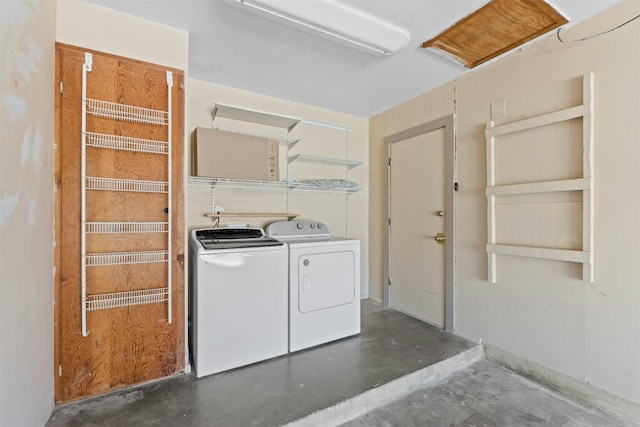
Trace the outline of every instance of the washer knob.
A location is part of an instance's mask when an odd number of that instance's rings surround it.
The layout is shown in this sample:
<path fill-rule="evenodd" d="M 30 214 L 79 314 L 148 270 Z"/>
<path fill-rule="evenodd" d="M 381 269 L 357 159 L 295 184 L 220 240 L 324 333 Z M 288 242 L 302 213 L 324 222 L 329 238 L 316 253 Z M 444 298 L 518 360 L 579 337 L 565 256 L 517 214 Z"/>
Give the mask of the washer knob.
<path fill-rule="evenodd" d="M 310 227 L 311 229 L 315 229 L 316 228 L 316 224 L 312 223 L 311 222 Z"/>
<path fill-rule="evenodd" d="M 318 229 L 322 229 L 323 228 L 323 224 L 319 223 L 318 222 L 317 227 Z"/>
<path fill-rule="evenodd" d="M 296 227 L 298 228 L 296 229 L 302 230 L 304 228 L 304 224 L 302 223 L 297 223 Z"/>

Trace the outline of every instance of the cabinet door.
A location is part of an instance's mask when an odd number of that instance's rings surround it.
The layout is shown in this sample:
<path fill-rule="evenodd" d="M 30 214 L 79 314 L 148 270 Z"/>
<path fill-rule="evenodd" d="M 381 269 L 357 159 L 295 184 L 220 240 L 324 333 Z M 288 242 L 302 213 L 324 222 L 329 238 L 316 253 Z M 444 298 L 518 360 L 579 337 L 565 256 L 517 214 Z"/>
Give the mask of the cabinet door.
<path fill-rule="evenodd" d="M 184 281 L 183 260 L 184 246 L 182 177 L 184 97 L 182 71 L 172 70 L 172 127 L 101 117 L 87 113 L 86 124 L 87 132 L 151 141 L 168 141 L 171 128 L 172 150 L 161 154 L 128 148 L 86 146 L 86 176 L 138 181 L 171 182 L 171 188 L 159 193 L 131 191 L 86 190 L 86 223 L 105 224 L 86 234 L 86 252 L 93 254 L 135 253 L 140 251 L 167 252 L 171 244 L 171 257 L 160 262 L 124 262 L 93 266 L 86 268 L 86 294 L 118 296 L 167 288 L 169 270 L 172 276 L 171 301 L 172 320 L 169 324 L 169 302 L 151 302 L 142 298 L 115 308 L 106 304 L 86 313 L 87 337 L 82 334 L 81 268 L 82 208 L 82 76 L 86 50 L 59 44 L 56 48 L 57 73 L 56 90 L 56 240 L 55 351 L 56 401 L 61 402 L 106 392 L 175 373 L 184 368 Z M 87 97 L 117 104 L 168 111 L 167 68 L 92 51 L 92 69 L 87 75 Z M 167 224 L 164 228 L 141 231 L 132 224 Z M 171 214 L 171 243 L 168 240 L 168 218 Z"/>

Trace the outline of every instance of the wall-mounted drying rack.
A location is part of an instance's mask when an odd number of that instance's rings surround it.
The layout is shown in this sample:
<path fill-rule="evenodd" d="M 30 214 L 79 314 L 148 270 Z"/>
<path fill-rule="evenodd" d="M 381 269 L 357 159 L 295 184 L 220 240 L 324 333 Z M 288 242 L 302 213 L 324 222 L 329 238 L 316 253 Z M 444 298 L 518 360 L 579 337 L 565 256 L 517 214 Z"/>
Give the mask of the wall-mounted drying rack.
<path fill-rule="evenodd" d="M 594 282 L 594 178 L 593 174 L 594 154 L 594 76 L 592 72 L 583 76 L 583 104 L 573 107 L 515 122 L 497 125 L 492 121 L 488 123 L 485 133 L 487 145 L 487 208 L 488 242 L 486 248 L 488 256 L 488 281 L 495 284 L 497 280 L 497 255 L 508 255 L 583 263 L 583 281 Z M 496 170 L 495 141 L 497 137 L 544 126 L 547 126 L 582 117 L 583 129 L 583 156 L 582 160 L 583 174 L 582 178 L 506 185 L 496 185 Z M 496 216 L 496 197 L 527 194 L 560 192 L 581 191 L 583 195 L 583 213 L 582 250 L 572 250 L 524 246 L 498 244 L 496 240 L 497 229 Z"/>
<path fill-rule="evenodd" d="M 158 110 L 88 98 L 87 93 L 87 78 L 92 69 L 92 54 L 85 53 L 82 78 L 81 169 L 81 317 L 83 336 L 87 337 L 87 312 L 90 311 L 146 304 L 167 302 L 167 322 L 172 323 L 171 292 L 172 294 L 171 271 L 171 240 L 172 219 L 169 211 L 167 222 L 87 222 L 87 192 L 92 190 L 123 192 L 167 193 L 167 206 L 171 206 L 171 168 L 172 100 L 173 75 L 169 70 L 166 74 L 168 95 L 167 110 Z M 166 156 L 167 166 L 167 181 L 155 181 L 87 176 L 87 147 L 101 149 L 130 151 L 162 155 Z M 106 266 L 152 263 L 167 263 L 167 286 L 161 288 L 136 290 L 98 294 L 87 294 L 87 268 Z M 135 252 L 87 253 L 87 235 L 95 233 L 166 233 L 167 249 Z M 161 141 L 92 132 L 87 130 L 87 115 L 113 120 L 167 127 L 167 141 Z"/>

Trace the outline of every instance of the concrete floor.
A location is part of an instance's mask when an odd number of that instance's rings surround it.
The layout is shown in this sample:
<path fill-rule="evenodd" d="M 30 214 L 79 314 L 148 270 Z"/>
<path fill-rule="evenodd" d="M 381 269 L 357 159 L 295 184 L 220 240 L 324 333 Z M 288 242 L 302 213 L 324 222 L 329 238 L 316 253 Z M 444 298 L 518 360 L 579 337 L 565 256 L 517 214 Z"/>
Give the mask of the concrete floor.
<path fill-rule="evenodd" d="M 199 379 L 192 375 L 184 375 L 61 406 L 55 409 L 47 426 L 247 426 L 326 426 L 343 424 L 349 426 L 518 426 L 536 425 L 599 426 L 616 425 L 597 414 L 577 405 L 482 359 L 481 347 L 393 310 L 384 309 L 380 304 L 367 300 L 362 303 L 362 331 L 360 335 L 249 366 Z"/>
<path fill-rule="evenodd" d="M 548 390 L 488 361 L 481 360 L 465 368 L 436 383 L 416 391 L 392 403 L 385 405 L 342 425 L 342 427 L 400 426 L 407 427 L 442 426 L 468 427 L 527 426 L 561 426 L 565 427 L 592 426 L 597 427 L 620 426 L 600 413 L 567 400 Z"/>

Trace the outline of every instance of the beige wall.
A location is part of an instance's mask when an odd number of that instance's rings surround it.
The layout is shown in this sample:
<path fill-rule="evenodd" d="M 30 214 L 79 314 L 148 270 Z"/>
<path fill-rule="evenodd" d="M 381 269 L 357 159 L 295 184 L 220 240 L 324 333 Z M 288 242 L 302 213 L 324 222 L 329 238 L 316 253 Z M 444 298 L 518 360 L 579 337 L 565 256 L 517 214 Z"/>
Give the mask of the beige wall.
<path fill-rule="evenodd" d="M 370 157 L 371 165 L 382 165 L 382 139 L 388 134 L 452 112 L 455 100 L 457 119 L 457 174 L 460 190 L 456 195 L 456 333 L 473 340 L 488 343 L 633 401 L 640 402 L 640 268 L 637 263 L 640 252 L 640 188 L 639 99 L 640 75 L 639 26 L 631 24 L 614 32 L 582 43 L 561 44 L 552 36 L 506 58 L 470 73 L 451 85 L 444 86 L 372 119 Z M 582 282 L 580 264 L 498 256 L 498 283 L 488 284 L 486 260 L 486 164 L 484 129 L 490 118 L 490 102 L 505 100 L 507 122 L 581 104 L 581 75 L 593 71 L 595 78 L 595 283 Z M 499 145 L 503 181 L 570 178 L 580 174 L 581 126 L 575 123 L 522 137 L 529 142 L 513 150 L 510 144 Z M 513 201 L 498 219 L 505 240 L 523 239 L 573 249 L 579 239 L 581 199 L 574 194 L 538 199 Z M 382 204 L 383 166 L 371 169 L 370 209 L 371 249 L 371 295 L 382 296 L 381 262 Z M 640 13 L 640 3 L 628 0 L 617 7 L 562 34 L 566 39 L 575 39 L 610 28 Z"/>
<path fill-rule="evenodd" d="M 318 121 L 351 128 L 349 137 L 350 159 L 365 162 L 349 172 L 349 179 L 364 187 L 368 187 L 368 141 L 369 137 L 368 120 L 249 92 L 189 79 L 188 83 L 187 116 L 187 128 L 190 133 L 197 127 L 211 127 L 212 102 L 216 102 L 278 114 Z M 290 210 L 304 218 L 316 219 L 325 222 L 335 235 L 346 235 L 347 204 L 345 195 L 315 193 L 306 195 L 291 195 Z M 286 197 L 285 193 L 235 191 L 222 189 L 215 192 L 215 202 L 217 206 L 223 206 L 226 212 L 248 211 L 253 212 L 286 212 Z M 291 134 L 303 139 L 292 152 L 339 158 L 345 156 L 345 132 L 329 131 L 313 126 L 299 124 Z M 361 239 L 362 255 L 361 295 L 366 297 L 368 293 L 368 198 L 366 193 L 349 196 L 349 237 Z M 210 188 L 196 185 L 189 185 L 187 193 L 187 221 L 189 229 L 211 226 L 210 220 L 204 217 L 203 213 L 210 212 L 211 194 Z M 296 179 L 329 178 L 344 178 L 345 167 L 299 162 L 291 165 L 291 176 Z M 278 218 L 257 219 L 226 219 L 225 224 L 245 224 L 262 227 Z M 286 179 L 286 146 L 280 145 L 280 179 Z M 229 121 L 225 124 L 243 127 L 244 123 Z M 287 134 L 281 130 L 267 129 L 271 132 Z"/>
<path fill-rule="evenodd" d="M 166 66 L 187 71 L 188 61 L 188 32 L 138 18 L 113 10 L 78 0 L 57 0 L 57 16 L 56 41 L 68 44 Z"/>
<path fill-rule="evenodd" d="M 0 399 L 0 426 L 37 426 L 45 423 L 53 406 L 54 393 L 53 376 L 53 163 L 54 60 L 53 43 L 55 33 L 55 2 L 35 1 L 0 1 L 0 54 L 1 60 L 0 101 Z"/>

